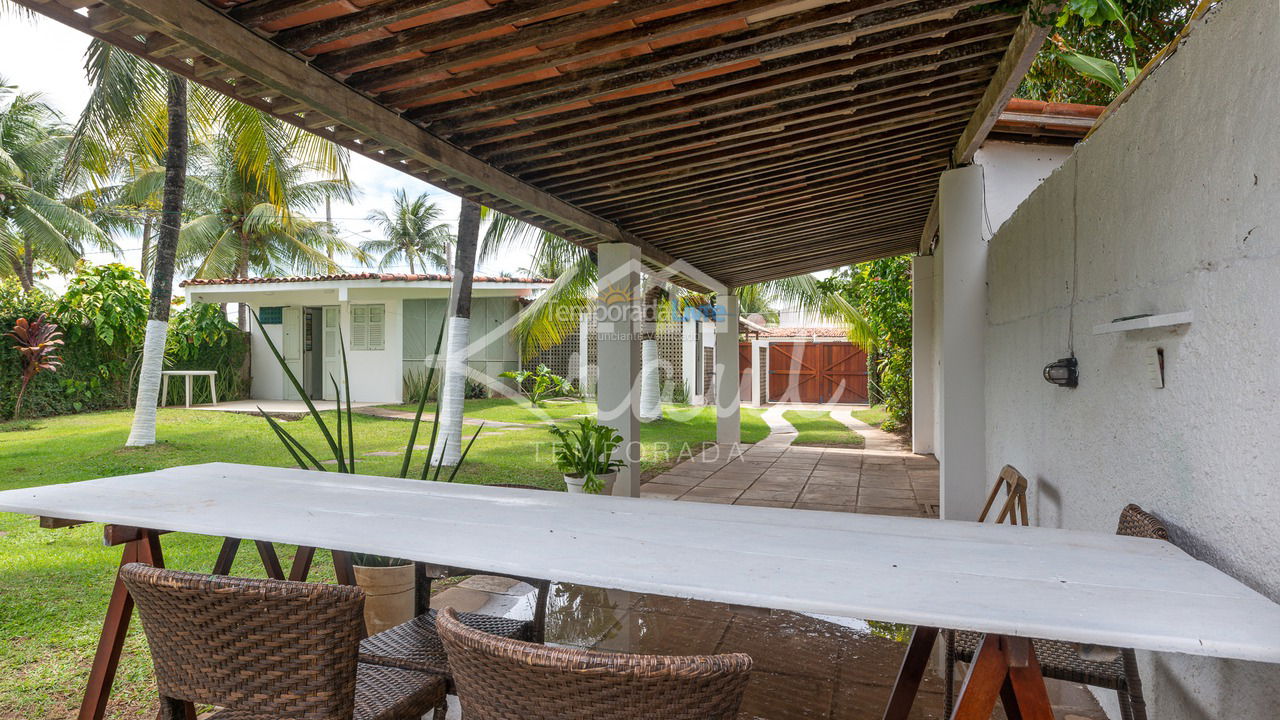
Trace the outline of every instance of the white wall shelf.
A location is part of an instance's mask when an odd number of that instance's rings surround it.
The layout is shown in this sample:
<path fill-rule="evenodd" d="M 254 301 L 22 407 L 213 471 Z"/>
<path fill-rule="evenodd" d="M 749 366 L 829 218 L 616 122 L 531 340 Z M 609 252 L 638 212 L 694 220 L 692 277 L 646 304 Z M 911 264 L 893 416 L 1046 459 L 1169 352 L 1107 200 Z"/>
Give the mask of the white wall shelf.
<path fill-rule="evenodd" d="M 1189 311 L 1153 315 L 1148 315 L 1096 325 L 1093 329 L 1093 334 L 1098 335 L 1176 326 L 1191 324 L 1193 314 Z"/>

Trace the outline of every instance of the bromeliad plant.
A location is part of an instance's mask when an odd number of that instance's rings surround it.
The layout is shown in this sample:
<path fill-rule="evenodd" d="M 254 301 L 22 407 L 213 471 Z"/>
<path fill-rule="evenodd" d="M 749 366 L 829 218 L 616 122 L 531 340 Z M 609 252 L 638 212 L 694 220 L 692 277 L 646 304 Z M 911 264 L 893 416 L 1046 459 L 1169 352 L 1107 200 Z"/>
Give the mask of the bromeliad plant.
<path fill-rule="evenodd" d="M 563 377 L 553 374 L 545 364 L 539 364 L 534 371 L 521 370 L 516 372 L 509 371 L 500 373 L 499 377 L 514 379 L 519 388 L 527 397 L 532 405 L 539 407 L 550 397 L 571 395 L 575 392 L 572 384 Z"/>
<path fill-rule="evenodd" d="M 12 339 L 20 355 L 21 371 L 21 382 L 15 401 L 14 420 L 19 419 L 22 407 L 23 397 L 31 380 L 42 371 L 55 372 L 62 363 L 61 358 L 57 353 L 59 347 L 63 345 L 62 334 L 56 324 L 48 321 L 46 314 L 42 313 L 34 321 L 29 321 L 25 318 L 17 318 L 14 328 L 4 335 Z"/>
<path fill-rule="evenodd" d="M 345 396 L 333 375 L 329 377 L 337 400 L 335 429 L 331 430 L 267 333 L 256 313 L 252 316 L 272 354 L 299 396 L 303 400 L 335 460 L 337 472 L 354 474 L 356 470 L 356 452 L 354 438 L 352 406 L 345 342 L 339 331 L 339 346 Z M 327 470 L 320 460 L 278 422 L 259 407 L 259 411 L 301 469 Z M 428 394 L 422 392 L 411 428 L 398 477 L 404 478 L 408 476 Z M 437 465 L 434 474 L 430 474 L 432 453 L 437 439 L 438 422 L 433 422 L 430 442 L 420 474 L 420 479 L 438 481 L 444 465 Z M 453 481 L 484 426 L 483 422 L 470 440 L 446 481 Z M 443 327 L 437 339 L 433 355 L 438 358 L 443 337 Z M 428 369 L 426 384 L 430 388 L 436 370 L 434 366 Z M 344 439 L 344 414 L 341 402 L 346 399 Z"/>
<path fill-rule="evenodd" d="M 558 440 L 554 450 L 556 465 L 565 476 L 584 479 L 583 490 L 589 493 L 599 493 L 604 487 L 604 481 L 598 476 L 610 473 L 623 466 L 622 461 L 612 459 L 612 453 L 622 442 L 623 438 L 613 427 L 599 424 L 594 417 L 585 417 L 567 429 L 554 425 L 549 430 Z"/>

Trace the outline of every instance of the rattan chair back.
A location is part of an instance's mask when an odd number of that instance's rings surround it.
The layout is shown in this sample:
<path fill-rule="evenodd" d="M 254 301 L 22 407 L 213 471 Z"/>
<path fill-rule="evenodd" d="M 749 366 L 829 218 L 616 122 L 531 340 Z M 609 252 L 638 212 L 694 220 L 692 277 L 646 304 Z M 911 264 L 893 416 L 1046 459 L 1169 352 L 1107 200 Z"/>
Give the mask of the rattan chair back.
<path fill-rule="evenodd" d="M 556 718 L 560 720 L 632 720 L 636 718 L 662 718 L 666 720 L 726 720 L 736 717 L 752 666 L 751 658 L 743 654 L 700 656 L 652 656 L 550 647 L 501 638 L 472 629 L 461 622 L 452 609 L 442 610 L 437 617 L 437 629 L 446 649 L 466 720 L 510 720 L 514 718 Z"/>
<path fill-rule="evenodd" d="M 152 654 L 159 693 L 164 698 L 224 707 L 249 720 L 287 718 L 302 720 L 349 720 L 353 717 L 358 647 L 362 626 L 364 594 L 358 587 L 237 578 L 172 571 L 135 563 L 124 566 L 119 573 L 136 604 Z"/>
<path fill-rule="evenodd" d="M 1139 506 L 1135 504 L 1129 504 L 1122 510 L 1119 520 L 1116 535 L 1165 540 L 1170 539 L 1166 526 L 1154 515 L 1145 511 Z"/>

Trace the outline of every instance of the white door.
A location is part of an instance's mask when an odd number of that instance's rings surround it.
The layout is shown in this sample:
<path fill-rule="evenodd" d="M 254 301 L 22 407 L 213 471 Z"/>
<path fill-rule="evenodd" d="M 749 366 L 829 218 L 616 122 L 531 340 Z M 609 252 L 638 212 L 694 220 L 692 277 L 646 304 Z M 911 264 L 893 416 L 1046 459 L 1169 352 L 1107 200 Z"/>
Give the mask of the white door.
<path fill-rule="evenodd" d="M 334 397 L 333 378 L 338 384 L 339 388 L 343 388 L 343 378 L 340 349 L 340 320 L 341 310 L 340 306 L 324 306 L 322 311 L 323 315 L 322 344 L 324 376 L 321 380 L 323 388 L 322 397 L 326 400 L 340 400 Z"/>
<path fill-rule="evenodd" d="M 301 383 L 304 376 L 303 357 L 303 313 L 301 307 L 293 306 L 287 306 L 282 309 L 282 343 L 281 352 L 289 369 Z M 288 378 L 282 378 L 284 387 L 283 398 L 287 400 L 300 400 L 301 397 Z"/>

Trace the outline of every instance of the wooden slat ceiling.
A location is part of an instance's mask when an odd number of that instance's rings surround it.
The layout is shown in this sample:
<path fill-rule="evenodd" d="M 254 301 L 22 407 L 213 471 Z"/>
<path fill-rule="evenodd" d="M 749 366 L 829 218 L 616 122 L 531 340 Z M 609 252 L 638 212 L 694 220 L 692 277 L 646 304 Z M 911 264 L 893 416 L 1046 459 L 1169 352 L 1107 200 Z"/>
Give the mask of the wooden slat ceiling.
<path fill-rule="evenodd" d="M 601 241 L 636 242 L 652 266 L 687 261 L 679 281 L 690 286 L 741 285 L 914 250 L 920 241 L 940 172 L 982 136 L 1007 96 L 1028 47 L 1039 44 L 1014 3 L 965 0 L 202 0 L 20 0 L 24 4 L 430 182 L 590 246 Z"/>

